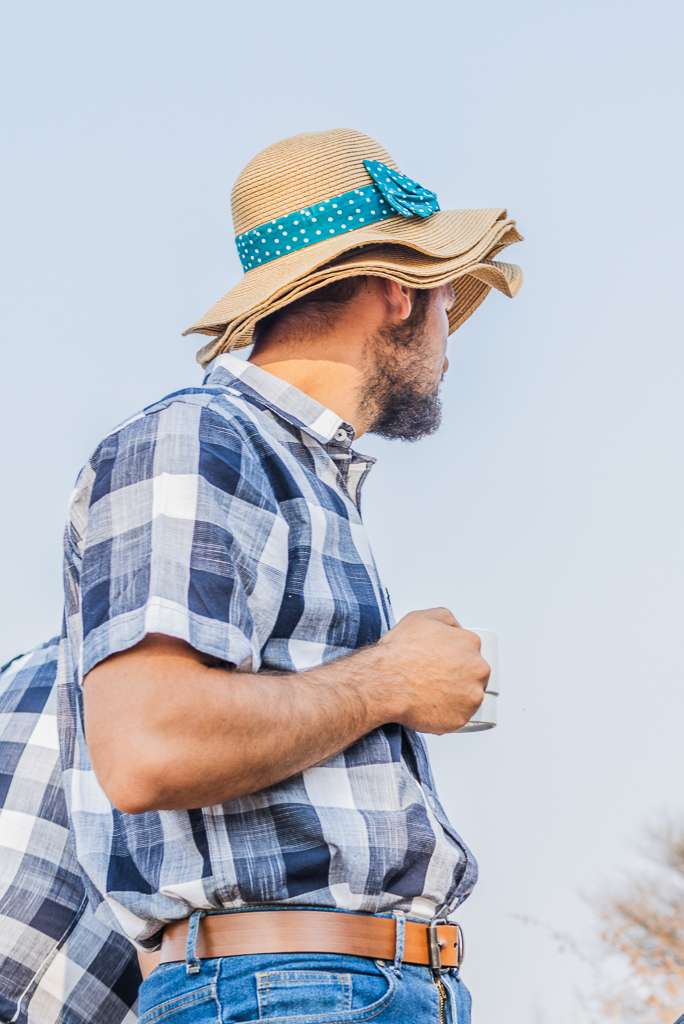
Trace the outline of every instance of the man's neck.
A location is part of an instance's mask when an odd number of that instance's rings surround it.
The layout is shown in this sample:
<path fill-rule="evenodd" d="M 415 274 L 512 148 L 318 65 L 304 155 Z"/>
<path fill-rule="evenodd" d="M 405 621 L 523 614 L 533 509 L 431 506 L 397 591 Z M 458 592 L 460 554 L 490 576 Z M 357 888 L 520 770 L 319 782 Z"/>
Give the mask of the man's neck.
<path fill-rule="evenodd" d="M 369 373 L 366 333 L 358 322 L 350 318 L 337 323 L 334 330 L 322 336 L 312 337 L 295 337 L 282 334 L 268 337 L 265 344 L 256 345 L 249 361 L 296 387 L 334 412 L 354 427 L 356 437 L 361 436 L 371 425 L 361 400 L 361 388 Z"/>

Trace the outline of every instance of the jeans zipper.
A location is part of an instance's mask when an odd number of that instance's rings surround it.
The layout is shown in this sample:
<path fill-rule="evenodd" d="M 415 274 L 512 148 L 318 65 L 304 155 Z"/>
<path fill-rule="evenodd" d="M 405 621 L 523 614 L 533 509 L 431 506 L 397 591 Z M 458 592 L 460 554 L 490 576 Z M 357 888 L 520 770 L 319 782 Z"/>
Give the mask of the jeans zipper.
<path fill-rule="evenodd" d="M 439 1018 L 440 1024 L 446 1024 L 446 1019 L 444 1009 L 447 999 L 447 993 L 443 982 L 440 977 L 436 976 L 435 980 L 439 993 Z"/>

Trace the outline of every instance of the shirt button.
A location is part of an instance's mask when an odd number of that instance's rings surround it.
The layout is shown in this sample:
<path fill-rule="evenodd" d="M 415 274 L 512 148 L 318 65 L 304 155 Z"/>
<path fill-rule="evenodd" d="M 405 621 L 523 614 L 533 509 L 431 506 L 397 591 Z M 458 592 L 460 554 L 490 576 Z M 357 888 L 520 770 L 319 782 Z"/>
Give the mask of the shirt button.
<path fill-rule="evenodd" d="M 336 440 L 343 442 L 347 440 L 347 433 L 343 429 L 339 429 L 335 435 Z"/>

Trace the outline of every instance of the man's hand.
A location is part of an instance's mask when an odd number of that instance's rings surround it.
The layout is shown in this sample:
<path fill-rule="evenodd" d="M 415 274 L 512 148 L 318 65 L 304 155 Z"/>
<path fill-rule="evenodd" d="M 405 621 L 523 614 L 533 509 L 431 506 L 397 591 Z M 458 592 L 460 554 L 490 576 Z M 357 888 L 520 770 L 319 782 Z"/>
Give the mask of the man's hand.
<path fill-rule="evenodd" d="M 399 723 L 420 732 L 442 734 L 458 731 L 480 707 L 491 669 L 480 655 L 480 640 L 477 635 L 461 628 L 452 613 L 445 607 L 409 613 L 379 641 L 379 646 L 385 645 L 394 661 L 397 695 L 403 691 L 406 707 L 396 718 Z"/>
<path fill-rule="evenodd" d="M 324 761 L 380 725 L 395 722 L 420 731 L 437 733 L 454 732 L 467 722 L 482 701 L 489 670 L 479 653 L 479 637 L 462 629 L 446 608 L 410 613 L 378 643 L 323 666 L 299 673 L 246 673 L 214 667 L 215 661 L 180 640 L 152 633 L 134 647 L 100 662 L 84 679 L 85 735 L 97 779 L 112 803 L 125 813 L 215 805 L 250 794 Z"/>

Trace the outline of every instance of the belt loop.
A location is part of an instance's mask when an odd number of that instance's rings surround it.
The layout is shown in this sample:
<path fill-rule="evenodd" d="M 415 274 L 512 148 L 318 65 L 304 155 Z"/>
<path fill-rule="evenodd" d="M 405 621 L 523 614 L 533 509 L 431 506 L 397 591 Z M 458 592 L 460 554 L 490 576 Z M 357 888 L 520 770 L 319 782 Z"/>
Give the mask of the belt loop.
<path fill-rule="evenodd" d="M 401 910 L 394 910 L 393 915 L 395 919 L 395 954 L 393 968 L 394 972 L 397 977 L 401 978 L 401 967 L 404 956 L 405 944 L 405 913 Z"/>
<path fill-rule="evenodd" d="M 196 945 L 198 930 L 201 919 L 205 916 L 205 912 L 201 910 L 197 910 L 189 917 L 186 945 L 186 971 L 187 975 L 193 975 L 199 973 L 201 968 L 201 964 L 196 955 Z"/>

